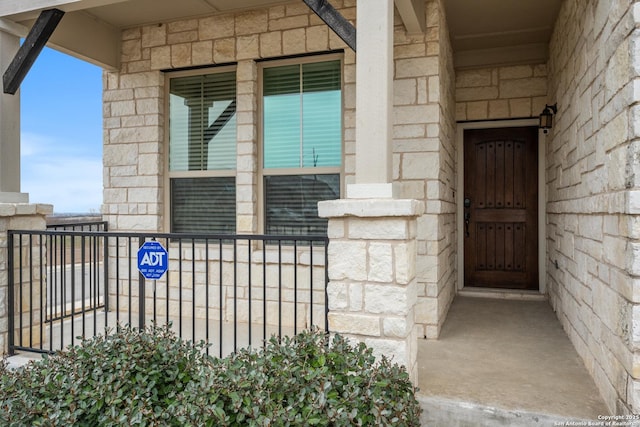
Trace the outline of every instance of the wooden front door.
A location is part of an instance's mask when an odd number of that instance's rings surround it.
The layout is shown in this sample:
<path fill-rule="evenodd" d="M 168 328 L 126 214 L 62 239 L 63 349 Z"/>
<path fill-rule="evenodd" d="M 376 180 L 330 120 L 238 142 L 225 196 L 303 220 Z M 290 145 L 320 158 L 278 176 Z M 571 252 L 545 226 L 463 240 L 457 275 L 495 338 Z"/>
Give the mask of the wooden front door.
<path fill-rule="evenodd" d="M 516 289 L 538 290 L 538 153 L 538 127 L 519 127 L 515 128 L 464 130 L 464 248 L 465 286 Z"/>

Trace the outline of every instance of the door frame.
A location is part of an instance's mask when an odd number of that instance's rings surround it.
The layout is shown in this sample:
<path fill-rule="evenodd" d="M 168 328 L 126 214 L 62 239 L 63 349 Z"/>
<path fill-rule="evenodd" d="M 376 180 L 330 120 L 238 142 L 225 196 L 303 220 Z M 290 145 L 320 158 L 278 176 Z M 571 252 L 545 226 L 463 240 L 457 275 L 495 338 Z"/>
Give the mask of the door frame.
<path fill-rule="evenodd" d="M 464 287 L 464 228 L 463 211 L 464 189 L 464 129 L 482 129 L 516 127 L 533 126 L 538 126 L 539 121 L 536 117 L 530 119 L 513 119 L 484 121 L 462 122 L 457 123 L 456 134 L 457 164 L 456 178 L 457 182 L 456 203 L 457 251 L 457 289 L 461 291 Z M 545 183 L 546 171 L 546 140 L 545 135 L 539 128 L 538 133 L 538 260 L 539 294 L 546 294 L 546 187 Z M 497 292 L 511 293 L 511 290 L 493 290 Z M 523 292 L 518 289 L 514 292 Z M 466 288 L 470 290 L 479 288 Z"/>

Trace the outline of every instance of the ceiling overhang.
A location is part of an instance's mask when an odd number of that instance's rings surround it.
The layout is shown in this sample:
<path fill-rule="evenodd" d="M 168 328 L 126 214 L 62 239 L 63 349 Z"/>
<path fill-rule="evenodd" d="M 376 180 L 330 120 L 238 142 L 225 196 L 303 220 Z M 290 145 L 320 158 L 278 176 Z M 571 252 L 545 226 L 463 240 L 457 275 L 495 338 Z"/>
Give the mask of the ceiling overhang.
<path fill-rule="evenodd" d="M 296 2 L 278 0 L 167 0 L 0 0 L 0 29 L 24 38 L 42 9 L 57 8 L 66 13 L 49 41 L 49 46 L 113 71 L 119 68 L 121 33 L 123 29 L 220 13 L 236 12 L 278 5 L 289 5 Z M 546 62 L 548 55 L 547 47 L 562 0 L 486 0 L 480 1 L 458 0 L 443 0 L 456 69 L 497 65 Z M 422 34 L 426 33 L 427 13 L 424 0 L 394 0 L 397 11 L 409 34 Z M 358 0 L 363 5 L 366 1 Z"/>
<path fill-rule="evenodd" d="M 548 45 L 543 43 L 520 45 L 480 49 L 475 49 L 460 51 L 454 53 L 454 67 L 457 69 L 465 69 L 515 65 L 526 64 L 538 64 L 545 63 L 548 58 Z"/>
<path fill-rule="evenodd" d="M 426 19 L 425 0 L 395 0 L 395 5 L 408 33 L 411 34 L 415 34 L 424 33 L 426 30 Z"/>
<path fill-rule="evenodd" d="M 37 17 L 42 10 L 55 8 L 67 13 L 75 11 L 82 10 L 113 4 L 125 2 L 131 0 L 9 0 L 11 1 L 0 2 L 0 17 L 13 16 L 16 20 L 33 19 Z"/>
<path fill-rule="evenodd" d="M 548 58 L 548 47 L 562 0 L 484 0 L 480 1 L 458 0 L 444 0 L 446 14 L 454 60 L 455 69 L 475 68 L 506 65 L 545 63 Z"/>
<path fill-rule="evenodd" d="M 119 68 L 121 37 L 121 29 L 110 25 L 85 12 L 79 11 L 66 13 L 56 30 L 50 38 L 48 46 L 108 70 L 115 70 Z M 30 28 L 36 20 L 28 20 L 21 23 L 25 28 Z M 79 34 L 91 34 L 91 37 L 78 37 Z"/>

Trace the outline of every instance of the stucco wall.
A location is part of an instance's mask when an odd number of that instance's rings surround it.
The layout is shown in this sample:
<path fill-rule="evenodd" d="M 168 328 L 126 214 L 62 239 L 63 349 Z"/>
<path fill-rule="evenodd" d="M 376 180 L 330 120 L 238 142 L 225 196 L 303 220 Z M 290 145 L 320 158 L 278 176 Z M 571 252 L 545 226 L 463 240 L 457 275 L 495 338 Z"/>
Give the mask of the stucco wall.
<path fill-rule="evenodd" d="M 239 233 L 259 233 L 258 154 L 257 106 L 259 102 L 257 60 L 344 49 L 344 180 L 347 185 L 355 181 L 355 55 L 303 2 L 259 9 L 236 14 L 226 14 L 128 29 L 123 34 L 121 71 L 105 73 L 104 113 L 105 133 L 104 156 L 104 213 L 112 230 L 162 230 L 165 225 L 165 128 L 164 71 L 197 66 L 237 63 L 238 88 L 237 229 Z M 427 0 L 427 30 L 425 34 L 408 35 L 397 15 L 395 22 L 395 55 L 393 169 L 394 181 L 401 183 L 401 196 L 426 201 L 427 213 L 419 219 L 418 253 L 418 274 L 420 303 L 416 310 L 416 321 L 421 324 L 420 336 L 436 337 L 455 289 L 455 210 L 453 206 L 455 182 L 454 108 L 451 80 L 454 75 L 449 41 L 441 0 Z M 331 2 L 348 20 L 356 21 L 355 0 L 336 0 Z"/>
<path fill-rule="evenodd" d="M 635 103 L 640 95 L 634 87 L 640 65 L 637 50 L 638 5 L 631 1 L 566 0 L 563 4 L 551 43 L 548 69 L 550 78 L 549 101 L 558 103 L 556 123 L 547 140 L 547 278 L 550 300 L 563 326 L 601 391 L 610 410 L 617 414 L 640 412 L 640 354 L 638 350 L 640 342 L 640 260 L 637 255 L 638 240 L 640 236 L 638 194 L 640 184 L 638 138 L 640 130 Z"/>

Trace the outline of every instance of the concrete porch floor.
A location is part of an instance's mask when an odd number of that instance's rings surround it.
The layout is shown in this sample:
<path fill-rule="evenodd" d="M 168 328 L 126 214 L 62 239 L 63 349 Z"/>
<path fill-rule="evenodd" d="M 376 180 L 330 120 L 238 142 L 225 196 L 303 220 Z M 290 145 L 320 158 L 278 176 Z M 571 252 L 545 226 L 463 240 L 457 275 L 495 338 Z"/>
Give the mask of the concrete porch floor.
<path fill-rule="evenodd" d="M 472 426 L 495 426 L 564 425 L 563 419 L 598 421 L 598 415 L 610 415 L 595 385 L 547 301 L 500 299 L 457 296 L 452 304 L 438 340 L 420 340 L 418 352 L 420 400 L 425 410 L 423 425 Z"/>

